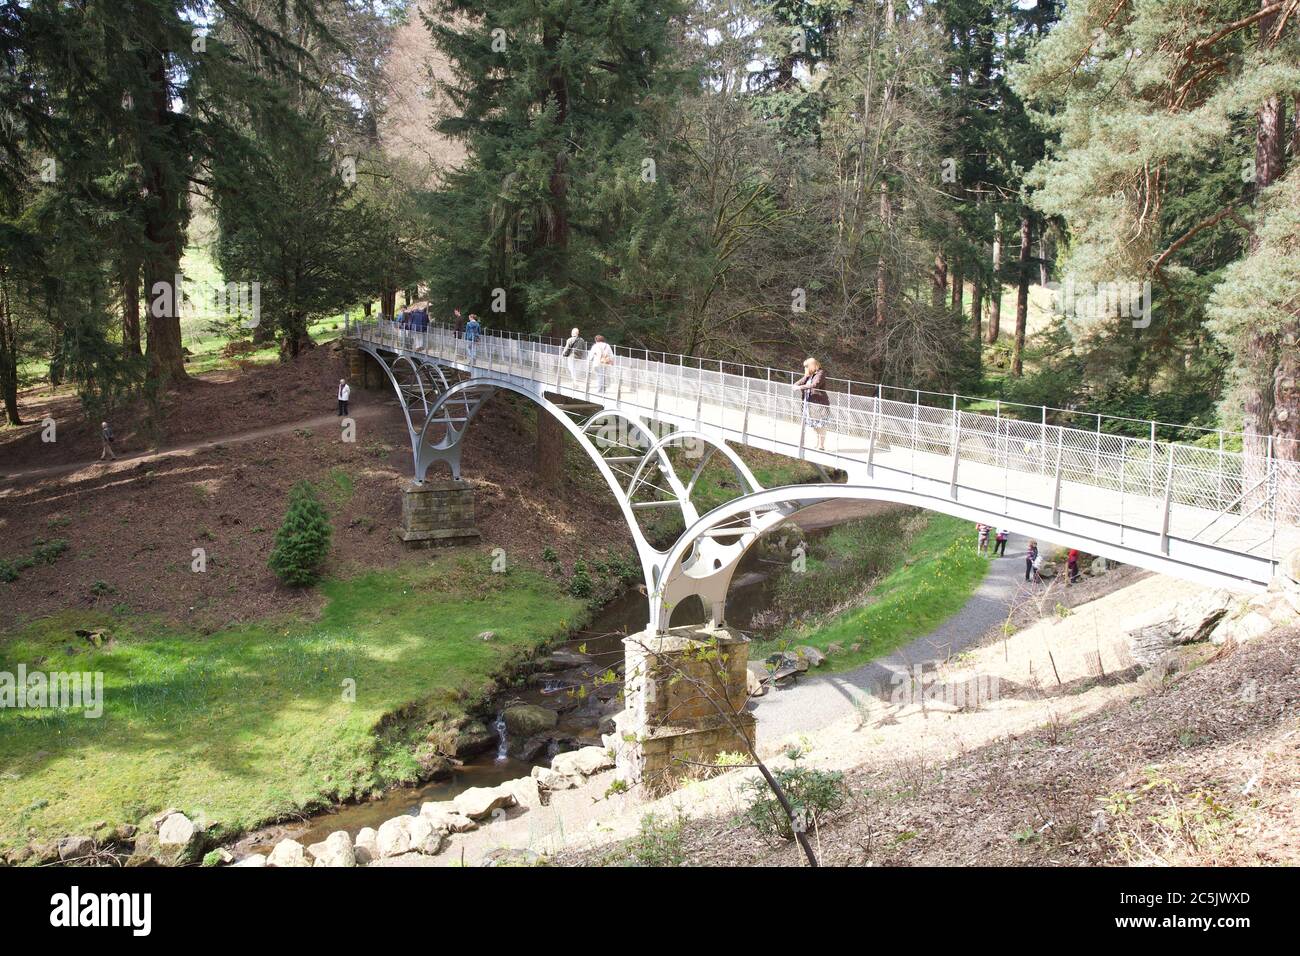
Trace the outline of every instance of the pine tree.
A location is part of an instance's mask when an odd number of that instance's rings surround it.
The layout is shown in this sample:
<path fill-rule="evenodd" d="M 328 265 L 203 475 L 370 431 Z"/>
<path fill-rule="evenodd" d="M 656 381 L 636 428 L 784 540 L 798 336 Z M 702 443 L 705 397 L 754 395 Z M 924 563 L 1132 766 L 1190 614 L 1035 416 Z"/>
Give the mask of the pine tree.
<path fill-rule="evenodd" d="M 298 587 L 313 585 L 319 578 L 320 568 L 328 554 L 332 530 L 327 513 L 310 482 L 302 480 L 291 489 L 289 507 L 284 521 L 277 532 L 269 566 L 285 584 Z"/>
<path fill-rule="evenodd" d="M 610 304 L 624 301 L 644 283 L 643 265 L 672 243 L 663 228 L 673 205 L 663 169 L 670 159 L 651 134 L 660 116 L 669 111 L 686 75 L 672 64 L 673 40 L 683 8 L 679 0 L 629 0 L 616 4 L 587 0 L 561 4 L 513 0 L 439 0 L 436 17 L 424 15 L 437 47 L 448 57 L 458 79 L 446 89 L 455 112 L 438 123 L 439 131 L 464 141 L 468 157 L 438 196 L 431 297 L 449 310 L 453 305 L 487 315 L 492 322 L 559 336 L 590 319 L 606 332 Z M 542 481 L 556 487 L 562 479 L 562 429 L 539 415 L 537 458 Z M 491 314 L 496 288 L 505 291 L 505 314 Z"/>

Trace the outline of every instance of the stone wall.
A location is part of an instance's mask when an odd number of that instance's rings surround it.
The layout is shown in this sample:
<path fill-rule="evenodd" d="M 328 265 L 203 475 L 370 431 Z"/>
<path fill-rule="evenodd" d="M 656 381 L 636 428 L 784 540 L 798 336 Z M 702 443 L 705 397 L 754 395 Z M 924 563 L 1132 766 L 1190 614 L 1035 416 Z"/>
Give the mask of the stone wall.
<path fill-rule="evenodd" d="M 719 753 L 748 753 L 747 740 L 755 740 L 755 720 L 745 709 L 748 701 L 748 638 L 728 627 L 691 626 L 674 628 L 661 635 L 646 630 L 625 639 L 626 668 L 625 687 L 626 708 L 619 717 L 613 742 L 619 779 L 657 793 L 670 789 L 682 779 L 706 775 Z"/>
<path fill-rule="evenodd" d="M 428 481 L 421 485 L 412 483 L 403 490 L 402 522 L 397 535 L 408 547 L 417 548 L 444 547 L 477 543 L 480 533 L 475 527 L 474 493 L 471 485 L 463 480 Z"/>

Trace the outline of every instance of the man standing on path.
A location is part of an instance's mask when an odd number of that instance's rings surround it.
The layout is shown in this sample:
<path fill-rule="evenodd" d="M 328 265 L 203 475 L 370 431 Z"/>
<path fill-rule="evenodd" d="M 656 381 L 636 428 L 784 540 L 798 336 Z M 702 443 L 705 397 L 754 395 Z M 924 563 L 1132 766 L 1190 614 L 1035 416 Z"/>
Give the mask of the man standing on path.
<path fill-rule="evenodd" d="M 596 335 L 588 356 L 589 368 L 594 368 L 598 391 L 602 394 L 606 392 L 608 371 L 614 365 L 614 354 L 611 346 L 607 343 L 602 335 Z"/>
<path fill-rule="evenodd" d="M 465 326 L 465 337 L 467 344 L 468 359 L 471 365 L 476 361 L 477 341 L 481 330 L 481 326 L 476 315 L 471 312 Z"/>
<path fill-rule="evenodd" d="M 113 432 L 111 427 L 107 421 L 101 421 L 101 428 L 102 449 L 99 458 L 102 462 L 105 458 L 115 461 L 117 457 L 113 449 Z"/>
<path fill-rule="evenodd" d="M 585 340 L 580 334 L 579 329 L 575 327 L 571 331 L 571 335 L 566 341 L 561 355 L 567 360 L 567 366 L 572 379 L 577 383 L 580 378 L 578 370 L 582 361 L 586 357 L 587 345 Z"/>
<path fill-rule="evenodd" d="M 349 409 L 350 387 L 344 377 L 339 380 L 337 395 L 338 401 L 338 416 L 343 417 L 349 415 Z"/>

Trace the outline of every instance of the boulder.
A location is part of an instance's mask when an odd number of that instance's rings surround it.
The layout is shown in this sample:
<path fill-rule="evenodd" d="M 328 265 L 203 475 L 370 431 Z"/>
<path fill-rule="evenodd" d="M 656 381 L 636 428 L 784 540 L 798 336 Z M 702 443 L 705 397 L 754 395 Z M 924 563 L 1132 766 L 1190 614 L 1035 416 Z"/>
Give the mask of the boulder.
<path fill-rule="evenodd" d="M 507 781 L 503 786 L 515 797 L 516 805 L 530 809 L 540 807 L 542 803 L 538 781 L 530 776 Z"/>
<path fill-rule="evenodd" d="M 173 815 L 181 812 L 178 808 L 170 807 L 152 817 L 150 822 L 154 832 L 158 832 L 161 826 L 166 819 Z"/>
<path fill-rule="evenodd" d="M 552 791 L 570 789 L 579 786 L 579 780 L 545 767 L 536 766 L 532 768 L 531 775 L 541 789 Z"/>
<path fill-rule="evenodd" d="M 472 819 L 481 820 L 493 814 L 494 811 L 507 808 L 515 805 L 516 799 L 513 793 L 503 787 L 476 787 L 465 790 L 452 801 L 454 809 L 459 813 Z"/>
<path fill-rule="evenodd" d="M 375 829 L 367 827 L 361 829 L 357 834 L 354 840 L 354 856 L 358 865 L 365 865 L 375 861 L 379 858 L 377 843 L 377 833 Z"/>
<path fill-rule="evenodd" d="M 201 857 L 204 840 L 204 835 L 198 826 L 182 813 L 175 812 L 164 819 L 158 829 L 158 842 L 160 850 L 169 861 L 176 864 L 196 862 Z"/>
<path fill-rule="evenodd" d="M 337 831 L 330 834 L 325 841 L 310 845 L 307 849 L 308 855 L 312 858 L 314 867 L 355 867 L 357 863 L 351 837 L 346 831 Z"/>
<path fill-rule="evenodd" d="M 807 671 L 811 665 L 809 659 L 791 651 L 783 651 L 770 656 L 765 660 L 771 672 L 770 680 L 774 682 L 784 680 L 788 678 Z"/>
<path fill-rule="evenodd" d="M 796 648 L 796 654 L 801 658 L 807 661 L 810 666 L 815 667 L 820 667 L 825 663 L 826 657 L 820 650 L 811 646 L 804 645 Z"/>
<path fill-rule="evenodd" d="M 1163 657 L 1175 646 L 1205 640 L 1235 603 L 1230 592 L 1219 589 L 1204 591 L 1190 598 L 1162 605 L 1129 619 L 1122 627 L 1127 633 L 1130 650 L 1133 660 L 1145 667 L 1150 667 Z"/>
<path fill-rule="evenodd" d="M 1098 556 L 1092 560 L 1087 570 L 1087 574 L 1095 576 L 1106 573 L 1110 568 L 1107 558 Z"/>
<path fill-rule="evenodd" d="M 95 842 L 91 837 L 82 835 L 75 835 L 60 839 L 57 844 L 57 851 L 59 860 L 64 862 L 85 860 L 93 854 L 95 849 Z"/>
<path fill-rule="evenodd" d="M 1267 590 L 1238 605 L 1221 620 L 1210 635 L 1210 640 L 1217 645 L 1229 642 L 1243 644 L 1276 628 L 1290 626 L 1300 622 L 1300 584 L 1291 579 L 1290 572 L 1284 567 L 1275 576 Z"/>
<path fill-rule="evenodd" d="M 461 759 L 471 757 L 495 747 L 498 741 L 496 732 L 480 721 L 471 721 L 463 726 L 457 734 L 454 744 L 454 753 L 449 755 Z"/>
<path fill-rule="evenodd" d="M 538 662 L 541 667 L 548 670 L 560 670 L 571 668 L 583 667 L 594 663 L 594 659 L 590 655 L 569 649 L 556 649 Z"/>
<path fill-rule="evenodd" d="M 425 802 L 421 808 L 420 815 L 428 819 L 434 829 L 446 833 L 458 833 L 467 832 L 478 828 L 479 824 L 472 819 L 458 812 L 451 802 Z"/>
<path fill-rule="evenodd" d="M 558 773 L 571 777 L 588 776 L 613 767 L 615 763 L 614 759 L 604 747 L 590 746 L 573 751 L 559 754 L 552 761 L 552 769 Z"/>
<path fill-rule="evenodd" d="M 445 831 L 436 829 L 427 817 L 421 815 L 409 818 L 410 822 L 408 829 L 411 850 L 417 852 L 428 855 L 434 855 L 441 851 L 445 843 L 446 837 Z"/>
<path fill-rule="evenodd" d="M 768 675 L 766 668 L 761 665 L 750 665 L 747 669 L 747 694 L 752 697 L 757 697 L 765 695 L 767 691 Z"/>
<path fill-rule="evenodd" d="M 304 847 L 296 841 L 289 839 L 280 841 L 272 850 L 267 860 L 267 865 L 278 868 L 301 867 L 308 867 L 312 865 L 307 857 Z"/>
<path fill-rule="evenodd" d="M 520 737 L 528 738 L 554 728 L 558 722 L 558 714 L 553 710 L 534 704 L 521 704 L 507 708 L 503 713 L 503 717 L 510 734 Z"/>
<path fill-rule="evenodd" d="M 240 860 L 232 865 L 233 867 L 256 868 L 263 868 L 268 865 L 266 856 L 254 854 Z"/>
<path fill-rule="evenodd" d="M 547 747 L 550 743 L 552 738 L 549 734 L 538 734 L 509 744 L 507 749 L 510 757 L 525 763 L 532 763 Z"/>
<path fill-rule="evenodd" d="M 411 851 L 411 822 L 413 818 L 408 816 L 400 816 L 384 822 L 379 828 L 376 835 L 376 857 L 381 858 L 386 858 L 403 854 Z"/>

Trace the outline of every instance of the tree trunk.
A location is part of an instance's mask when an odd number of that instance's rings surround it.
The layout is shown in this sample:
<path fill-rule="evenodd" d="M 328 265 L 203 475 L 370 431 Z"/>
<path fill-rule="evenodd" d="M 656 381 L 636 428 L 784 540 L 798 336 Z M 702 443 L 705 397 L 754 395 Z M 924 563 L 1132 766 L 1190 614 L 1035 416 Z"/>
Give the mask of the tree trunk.
<path fill-rule="evenodd" d="M 1000 334 L 1000 313 L 1002 288 L 1001 271 L 1002 244 L 1001 239 L 1001 221 L 1000 214 L 995 213 L 992 255 L 992 280 L 989 290 L 989 305 L 988 340 L 989 344 L 995 344 Z"/>
<path fill-rule="evenodd" d="M 974 281 L 972 292 L 972 326 L 973 338 L 977 348 L 983 344 L 982 325 L 983 290 L 980 278 L 977 276 Z"/>
<path fill-rule="evenodd" d="M 140 266 L 138 262 L 129 260 L 123 263 L 122 280 L 122 320 L 123 352 L 128 357 L 142 355 L 140 316 Z"/>
<path fill-rule="evenodd" d="M 0 277 L 0 393 L 3 397 L 7 421 L 12 425 L 21 425 L 17 396 L 18 345 L 17 340 L 17 324 L 11 311 L 7 283 Z"/>
<path fill-rule="evenodd" d="M 1013 377 L 1020 377 L 1023 372 L 1023 357 L 1027 320 L 1028 292 L 1030 282 L 1029 263 L 1031 247 L 1031 224 L 1029 216 L 1026 214 L 1021 217 L 1020 232 L 1020 248 L 1018 266 L 1018 280 L 1016 318 L 1011 373 Z"/>
<path fill-rule="evenodd" d="M 1274 457 L 1280 460 L 1296 462 L 1300 460 L 1300 338 L 1294 325 L 1287 331 L 1280 354 L 1274 378 L 1272 425 Z"/>
<path fill-rule="evenodd" d="M 165 50 L 155 49 L 142 54 L 150 58 L 149 75 L 151 87 L 149 108 L 142 112 L 152 129 L 146 137 L 149 144 L 143 151 L 142 164 L 149 199 L 144 208 L 144 231 L 149 251 L 143 269 L 149 306 L 146 316 L 149 377 L 158 386 L 187 379 L 180 330 L 180 290 L 175 287 L 180 268 L 182 207 L 186 201 L 185 188 L 187 183 L 177 181 L 181 174 L 170 167 L 165 149 L 181 134 L 172 118 Z"/>
<path fill-rule="evenodd" d="M 886 322 L 887 278 L 887 267 L 885 251 L 886 236 L 891 219 L 891 211 L 888 187 L 887 183 L 882 180 L 879 191 L 879 216 L 881 223 L 881 239 L 877 265 L 875 315 L 875 325 L 877 329 L 883 328 Z"/>
<path fill-rule="evenodd" d="M 1268 453 L 1268 435 L 1278 418 L 1275 402 L 1283 374 L 1279 362 L 1277 338 L 1271 331 L 1256 328 L 1249 333 L 1246 345 L 1246 392 L 1243 404 L 1243 429 L 1244 479 L 1249 487 L 1265 477 L 1267 467 L 1264 463 Z M 1281 177 L 1285 159 L 1286 131 L 1284 103 L 1280 95 L 1275 94 L 1266 98 L 1258 110 L 1255 167 L 1255 196 Z M 1260 20 L 1261 47 L 1268 47 L 1277 14 L 1272 14 Z M 1300 409 L 1294 406 L 1282 409 L 1282 421 L 1294 420 Z M 1251 253 L 1258 249 L 1258 237 L 1252 233 L 1247 244 Z M 1288 400 L 1295 400 L 1294 390 L 1282 387 L 1281 391 Z M 1270 0 L 1260 0 L 1261 7 L 1270 6 Z"/>
<path fill-rule="evenodd" d="M 963 313 L 964 303 L 964 279 L 962 266 L 958 263 L 954 265 L 952 276 L 951 303 L 953 312 L 960 317 Z"/>
<path fill-rule="evenodd" d="M 563 137 L 558 137 L 559 144 L 548 186 L 550 205 L 547 227 L 542 234 L 542 241 L 552 250 L 558 267 L 555 278 L 559 287 L 564 288 L 569 228 L 567 210 L 568 148 Z M 564 427 L 547 413 L 539 409 L 537 417 L 535 468 L 542 487 L 555 491 L 562 489 L 565 475 L 564 460 Z M 561 69 L 553 65 L 543 96 L 543 107 L 548 100 L 555 103 L 556 125 L 562 129 L 567 124 L 568 92 L 565 77 Z M 562 302 L 557 302 L 550 309 L 549 333 L 556 338 L 563 339 L 568 312 Z M 563 37 L 561 32 L 549 26 L 543 30 L 543 46 L 553 64 Z"/>
<path fill-rule="evenodd" d="M 932 299 L 934 308 L 938 310 L 944 307 L 947 288 L 947 263 L 943 252 L 939 251 L 935 257 L 934 269 L 932 275 Z"/>

